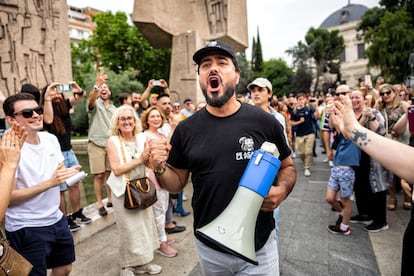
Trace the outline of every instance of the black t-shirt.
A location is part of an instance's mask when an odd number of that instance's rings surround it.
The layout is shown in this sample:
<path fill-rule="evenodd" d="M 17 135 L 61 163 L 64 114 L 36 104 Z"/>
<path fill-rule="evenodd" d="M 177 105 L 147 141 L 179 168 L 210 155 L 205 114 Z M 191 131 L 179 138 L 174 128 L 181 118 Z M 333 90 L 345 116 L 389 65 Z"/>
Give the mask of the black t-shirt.
<path fill-rule="evenodd" d="M 45 129 L 50 133 L 54 134 L 57 138 L 59 142 L 61 149 L 61 151 L 67 151 L 71 149 L 72 149 L 71 140 L 71 132 L 72 124 L 69 112 L 70 108 L 72 107 L 70 103 L 69 99 L 65 99 L 65 103 L 66 103 L 68 109 L 68 113 L 65 115 L 60 117 L 65 127 L 65 134 L 61 135 L 58 135 L 55 130 L 52 129 L 51 125 L 45 124 L 44 125 Z M 54 114 L 54 116 L 58 116 L 56 115 Z"/>
<path fill-rule="evenodd" d="M 230 202 L 237 189 L 242 175 L 254 150 L 259 149 L 264 141 L 268 141 L 273 143 L 277 146 L 280 153 L 280 160 L 287 158 L 291 152 L 285 141 L 281 126 L 273 116 L 256 107 L 246 104 L 242 104 L 240 109 L 232 115 L 227 117 L 216 117 L 208 113 L 206 109 L 201 109 L 193 115 L 180 123 L 175 130 L 171 140 L 172 147 L 168 161 L 171 166 L 181 169 L 186 169 L 190 171 L 194 190 L 192 205 L 194 213 L 194 230 L 202 227 L 216 218 L 226 207 Z M 273 212 L 260 212 L 256 223 L 255 240 L 255 247 L 258 251 L 266 242 L 270 233 L 274 228 Z M 196 233 L 197 238 L 210 247 L 220 251 L 218 247 Z"/>
<path fill-rule="evenodd" d="M 295 109 L 291 114 L 291 120 L 295 121 L 299 121 L 301 117 L 304 117 L 304 122 L 296 126 L 296 136 L 303 136 L 314 133 L 314 123 L 313 125 L 315 109 L 312 107 L 305 106 L 301 109 Z"/>

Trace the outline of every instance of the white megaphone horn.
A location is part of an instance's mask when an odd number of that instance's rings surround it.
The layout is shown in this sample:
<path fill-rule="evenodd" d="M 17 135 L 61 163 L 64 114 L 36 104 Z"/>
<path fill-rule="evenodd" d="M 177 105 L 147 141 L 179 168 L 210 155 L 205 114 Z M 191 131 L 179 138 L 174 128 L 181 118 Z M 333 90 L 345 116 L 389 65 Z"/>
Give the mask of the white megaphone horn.
<path fill-rule="evenodd" d="M 247 166 L 239 183 L 238 189 L 229 204 L 220 215 L 208 224 L 199 229 L 195 229 L 197 233 L 227 252 L 255 265 L 259 265 L 256 259 L 254 238 L 257 217 L 264 199 L 268 193 L 281 165 L 278 149 L 273 143 L 265 142 L 260 149 L 254 152 Z"/>

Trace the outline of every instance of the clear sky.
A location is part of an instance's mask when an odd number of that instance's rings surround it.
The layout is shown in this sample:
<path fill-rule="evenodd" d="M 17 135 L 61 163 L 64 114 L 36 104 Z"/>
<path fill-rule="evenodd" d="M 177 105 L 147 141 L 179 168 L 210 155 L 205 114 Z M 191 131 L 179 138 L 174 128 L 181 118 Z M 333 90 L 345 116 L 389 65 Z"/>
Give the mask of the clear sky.
<path fill-rule="evenodd" d="M 351 4 L 361 4 L 371 8 L 379 5 L 379 0 L 276 0 L 247 0 L 247 5 L 249 41 L 249 45 L 251 45 L 252 37 L 256 35 L 258 27 L 261 42 L 264 60 L 268 60 L 274 58 L 281 58 L 290 63 L 290 59 L 285 53 L 286 50 L 296 45 L 299 40 L 304 41 L 304 37 L 310 27 L 318 28 L 323 21 L 331 14 L 351 2 Z M 89 6 L 100 10 L 123 11 L 129 14 L 132 13 L 134 0 L 67 0 L 67 4 L 79 7 L 84 7 Z M 247 49 L 247 58 L 250 59 L 250 49 Z"/>

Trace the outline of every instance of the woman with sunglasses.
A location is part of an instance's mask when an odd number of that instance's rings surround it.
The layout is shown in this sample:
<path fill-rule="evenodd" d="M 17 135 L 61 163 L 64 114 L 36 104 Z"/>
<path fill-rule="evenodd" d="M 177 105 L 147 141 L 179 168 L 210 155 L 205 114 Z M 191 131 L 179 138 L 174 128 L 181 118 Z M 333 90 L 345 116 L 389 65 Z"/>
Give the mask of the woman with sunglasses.
<path fill-rule="evenodd" d="M 383 84 L 380 88 L 379 92 L 380 98 L 377 104 L 377 108 L 381 113 L 385 120 L 385 128 L 386 132 L 385 137 L 403 142 L 403 135 L 397 136 L 393 130 L 394 126 L 400 118 L 404 115 L 407 110 L 408 106 L 408 102 L 401 101 L 399 95 L 397 95 L 393 86 L 389 84 Z M 397 185 L 400 181 L 399 177 L 395 176 L 394 175 L 393 182 L 390 187 L 389 192 L 389 199 L 387 205 L 388 210 L 395 210 L 397 205 L 396 193 L 396 189 Z M 405 199 L 405 208 L 410 209 L 411 205 L 411 201 L 407 196 Z"/>

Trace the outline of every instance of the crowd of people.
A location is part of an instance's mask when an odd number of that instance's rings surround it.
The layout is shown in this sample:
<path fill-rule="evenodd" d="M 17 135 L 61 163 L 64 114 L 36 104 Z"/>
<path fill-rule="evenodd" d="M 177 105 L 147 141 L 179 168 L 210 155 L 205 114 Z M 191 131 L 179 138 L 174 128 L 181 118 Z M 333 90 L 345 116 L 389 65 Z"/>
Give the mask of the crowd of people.
<path fill-rule="evenodd" d="M 212 41 L 194 53 L 193 58 L 198 67 L 199 81 L 205 100 L 194 105 L 190 98 L 171 104 L 171 93 L 165 80 L 150 80 L 142 93 L 119 93 L 117 106 L 113 103 L 105 72 L 98 72 L 93 90 L 87 93 L 75 82 L 70 82 L 72 93 L 65 97 L 57 88 L 59 83 L 49 83 L 41 91 L 28 83 L 15 95 L 0 98 L 9 128 L 4 132 L 0 144 L 1 182 L 0 203 L 0 220 L 5 219 L 6 235 L 12 246 L 33 264 L 32 275 L 46 275 L 47 269 L 52 269 L 52 275 L 69 275 L 75 258 L 74 242 L 71 233 L 80 229 L 80 224 L 90 224 L 93 220 L 84 215 L 80 203 L 79 183 L 69 186 L 65 181 L 82 169 L 71 146 L 72 123 L 69 111 L 87 95 L 85 107 L 89 118 L 88 141 L 88 155 L 99 216 L 108 216 L 107 208 L 113 208 L 119 239 L 120 275 L 159 274 L 163 268 L 153 262 L 155 253 L 172 259 L 180 253 L 171 244 L 176 240 L 169 235 L 187 230 L 172 220 L 174 212 L 184 217 L 191 213 L 183 208 L 183 188 L 191 181 L 193 186 L 192 207 L 196 248 L 201 269 L 204 275 L 279 275 L 279 207 L 294 188 L 297 170 L 292 159 L 301 158 L 305 178 L 312 176 L 312 164 L 316 146 L 321 146 L 331 171 L 325 196 L 329 205 L 337 214 L 336 223 L 326 226 L 330 233 L 349 236 L 352 223 L 364 223 L 366 231 L 374 233 L 389 229 L 386 213 L 397 208 L 396 194 L 402 189 L 406 196 L 402 207 L 412 212 L 404 238 L 401 275 L 410 275 L 414 270 L 411 261 L 414 255 L 414 217 L 412 203 L 413 176 L 409 172 L 413 154 L 414 135 L 408 113 L 413 90 L 402 85 L 385 84 L 383 78 L 378 78 L 375 87 L 362 82 L 360 86 L 339 85 L 318 98 L 299 92 L 278 99 L 269 80 L 260 76 L 248 84 L 246 91 L 235 93 L 241 74 L 236 56 L 230 46 L 220 41 Z M 255 229 L 255 249 L 259 267 L 235 254 L 230 254 L 220 245 L 196 231 L 216 219 L 233 198 L 244 170 L 252 155 L 265 142 L 272 142 L 277 146 L 281 163 L 279 172 L 261 206 Z M 123 208 L 126 179 L 147 177 L 155 184 L 158 201 L 149 208 L 133 210 Z M 71 211 L 68 215 L 65 193 L 68 189 Z M 385 146 L 394 150 L 379 153 L 378 149 Z M 351 198 L 356 200 L 356 211 L 352 210 Z M 157 85 L 162 92 L 152 93 Z M 384 157 L 392 152 L 398 156 Z M 108 199 L 104 206 L 104 193 Z"/>

